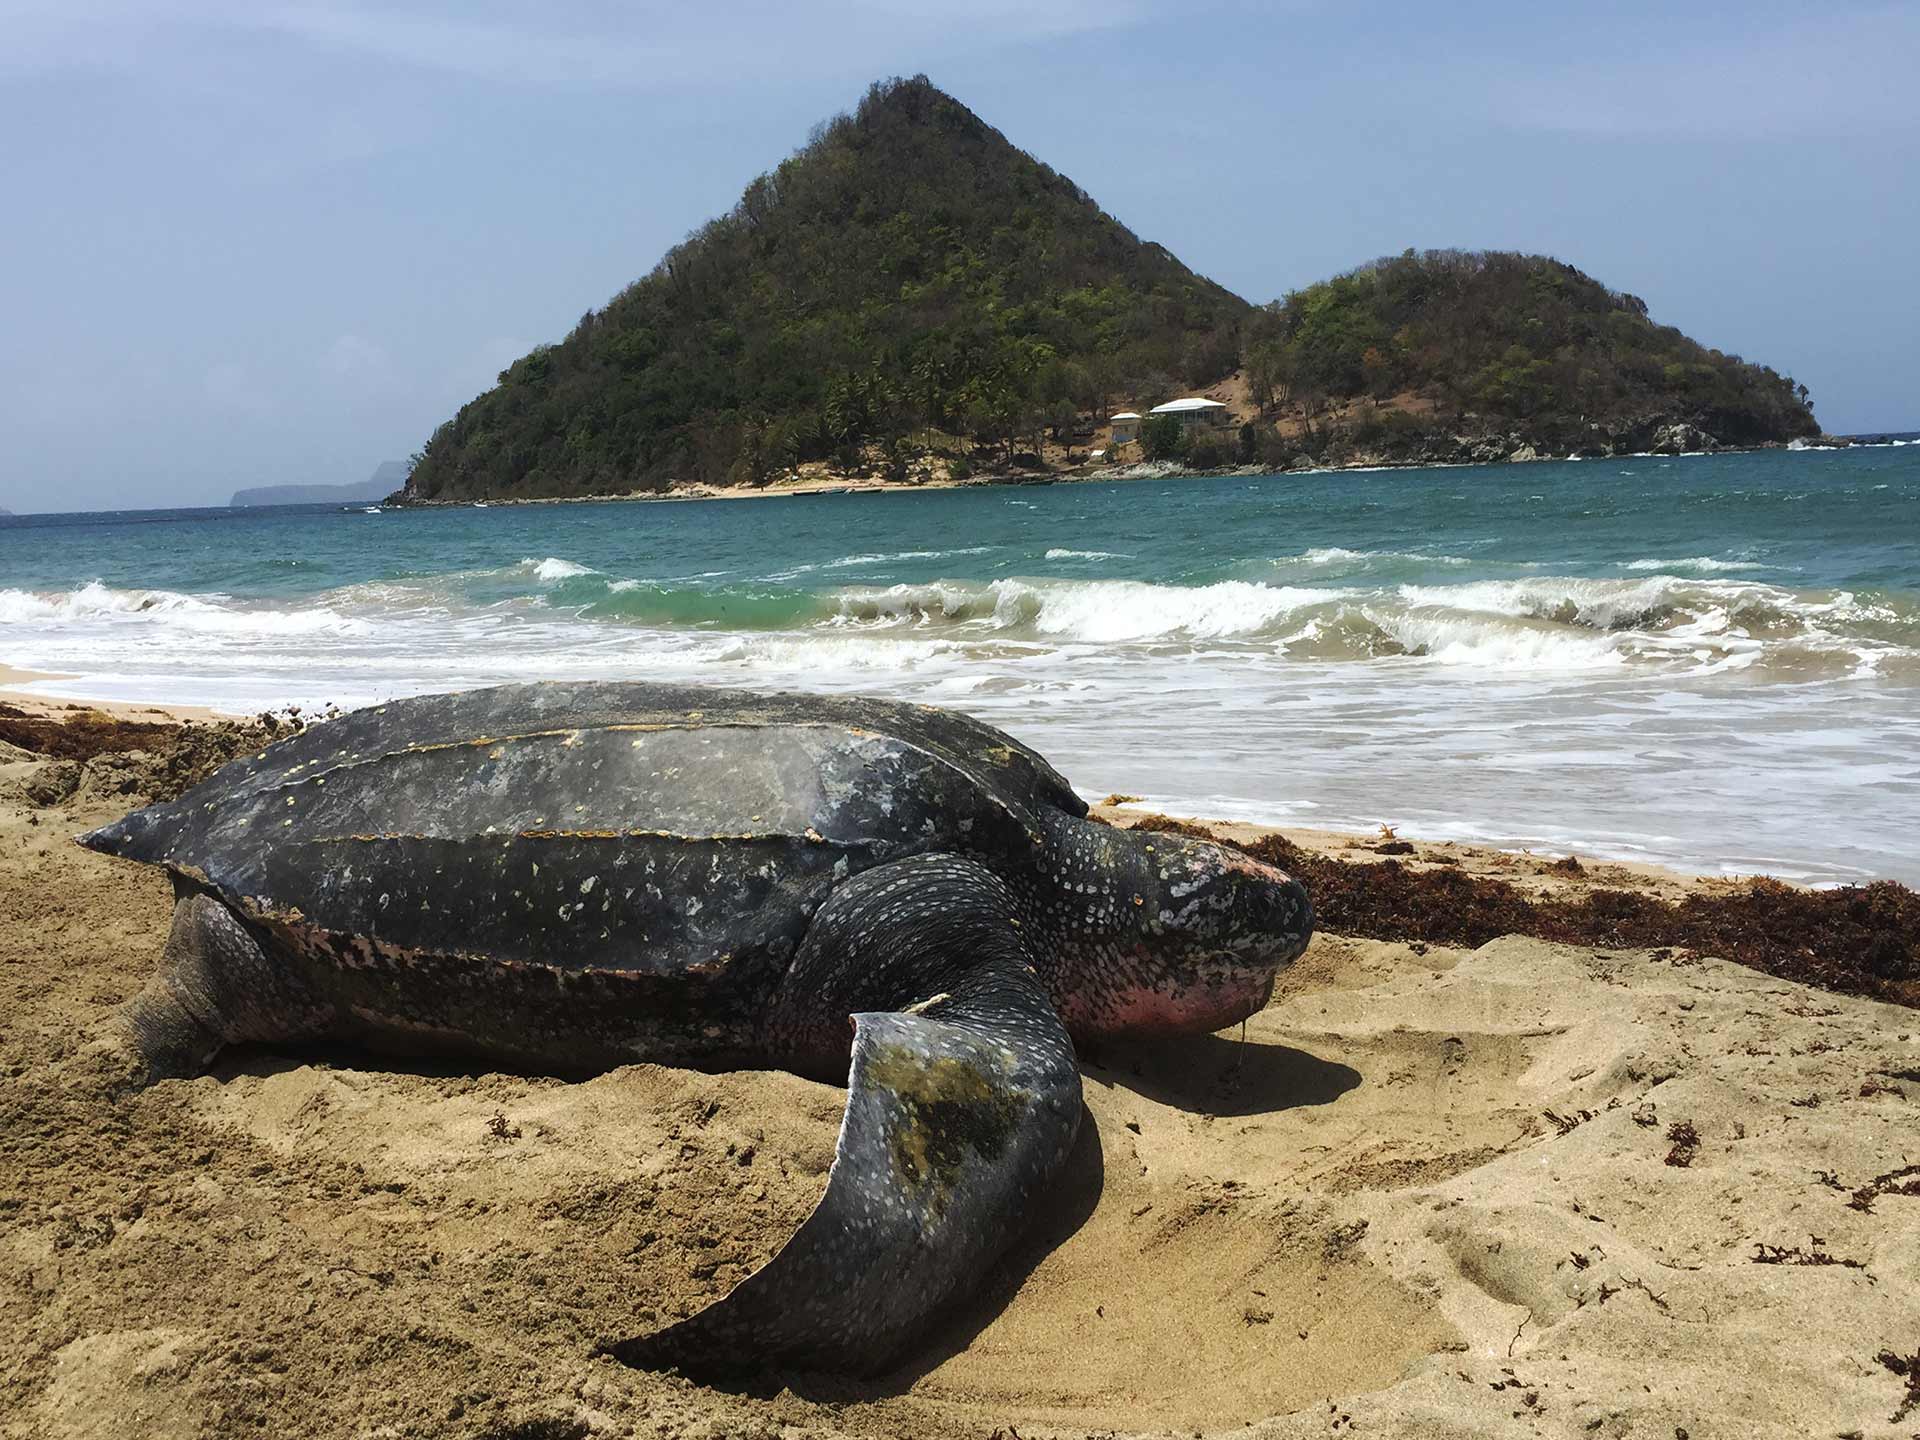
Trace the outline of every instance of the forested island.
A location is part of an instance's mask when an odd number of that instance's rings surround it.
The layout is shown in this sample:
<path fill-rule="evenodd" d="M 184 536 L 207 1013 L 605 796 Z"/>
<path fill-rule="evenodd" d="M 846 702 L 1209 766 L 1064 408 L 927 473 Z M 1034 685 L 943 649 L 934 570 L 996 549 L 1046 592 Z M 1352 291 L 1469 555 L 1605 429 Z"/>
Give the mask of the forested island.
<path fill-rule="evenodd" d="M 534 349 L 436 431 L 414 460 L 402 500 L 420 502 L 662 493 L 687 487 L 766 487 L 805 478 L 864 477 L 907 483 L 1104 471 L 1118 461 L 1157 460 L 1186 468 L 1476 460 L 1779 443 L 1820 433 L 1805 389 L 1770 369 L 1703 346 L 1648 317 L 1646 305 L 1552 259 L 1517 254 L 1408 251 L 1257 307 L 1193 272 L 1160 246 L 1140 240 L 1078 188 L 921 77 L 874 85 L 856 110 L 819 128 L 807 146 L 750 185 L 733 211 L 707 224 L 558 343 Z M 1130 440 L 1109 418 L 1190 394 L 1218 402 L 1204 430 L 1152 419 Z"/>

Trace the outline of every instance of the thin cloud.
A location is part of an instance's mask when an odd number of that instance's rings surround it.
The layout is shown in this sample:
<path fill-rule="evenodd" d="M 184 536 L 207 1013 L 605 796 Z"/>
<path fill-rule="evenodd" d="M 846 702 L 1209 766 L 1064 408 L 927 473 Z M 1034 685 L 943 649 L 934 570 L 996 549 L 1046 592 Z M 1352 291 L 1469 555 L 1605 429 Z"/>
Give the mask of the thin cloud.
<path fill-rule="evenodd" d="M 541 11 L 535 23 L 485 23 L 434 14 L 308 5 L 270 8 L 236 17 L 236 24 L 370 55 L 389 62 L 478 78 L 603 86 L 645 82 L 657 75 L 673 51 L 616 31 L 567 30 L 559 19 Z"/>
<path fill-rule="evenodd" d="M 1920 106 L 1913 101 L 1920 74 L 1920 12 L 1888 9 L 1822 15 L 1816 20 L 1712 36 L 1710 43 L 1683 31 L 1640 44 L 1632 56 L 1530 68 L 1479 77 L 1495 113 L 1533 127 L 1607 136 L 1668 135 L 1739 139 L 1909 133 L 1920 129 Z"/>
<path fill-rule="evenodd" d="M 9 40 L 0 68 L 23 71 L 77 67 L 146 68 L 155 63 L 192 63 L 192 38 L 219 32 L 284 39 L 316 53 L 351 55 L 407 68 L 499 83 L 617 89 L 722 81 L 814 64 L 867 67 L 902 47 L 937 45 L 952 53 L 1132 25 L 1169 6 L 1138 0 L 986 0 L 950 5 L 928 0 L 841 0 L 828 6 L 735 5 L 723 33 L 711 11 L 682 5 L 416 6 L 304 3 L 258 5 L 229 0 L 193 0 L 157 10 L 123 0 L 0 0 L 0 19 Z M 156 61 L 153 41 L 187 40 L 180 54 Z"/>
<path fill-rule="evenodd" d="M 207 404 L 217 412 L 258 416 L 271 408 L 269 398 L 262 388 L 252 367 L 233 360 L 220 360 L 209 366 L 203 377 L 202 384 Z"/>
<path fill-rule="evenodd" d="M 381 346 L 360 336 L 349 333 L 337 337 L 327 349 L 324 362 L 329 370 L 342 377 L 379 379 L 388 375 L 393 368 L 391 358 Z"/>

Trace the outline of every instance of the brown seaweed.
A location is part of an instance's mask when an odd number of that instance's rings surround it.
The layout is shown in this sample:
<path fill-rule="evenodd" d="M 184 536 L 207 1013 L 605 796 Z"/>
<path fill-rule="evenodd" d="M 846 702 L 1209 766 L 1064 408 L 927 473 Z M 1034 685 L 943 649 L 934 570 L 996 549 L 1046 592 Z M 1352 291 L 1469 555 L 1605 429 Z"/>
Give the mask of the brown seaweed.
<path fill-rule="evenodd" d="M 1730 892 L 1692 894 L 1675 902 L 1620 889 L 1596 889 L 1562 898 L 1529 896 L 1505 880 L 1468 875 L 1455 868 L 1417 869 L 1395 860 L 1355 862 L 1310 852 L 1274 833 L 1243 844 L 1188 822 L 1150 815 L 1134 826 L 1216 840 L 1286 870 L 1305 885 L 1314 904 L 1319 930 L 1354 937 L 1475 947 L 1504 935 L 1519 934 L 1565 944 L 1621 950 L 1669 947 L 1690 957 L 1717 956 L 1797 983 L 1909 1005 L 1920 1005 L 1920 894 L 1891 880 L 1816 892 L 1762 877 Z"/>

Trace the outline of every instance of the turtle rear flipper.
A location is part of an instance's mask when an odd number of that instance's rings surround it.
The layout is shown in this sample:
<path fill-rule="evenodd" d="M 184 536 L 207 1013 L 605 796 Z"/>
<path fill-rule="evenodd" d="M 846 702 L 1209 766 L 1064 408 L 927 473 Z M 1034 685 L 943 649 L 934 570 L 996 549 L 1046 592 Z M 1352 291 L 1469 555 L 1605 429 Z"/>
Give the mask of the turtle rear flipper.
<path fill-rule="evenodd" d="M 646 1368 L 678 1368 L 695 1377 L 735 1374 L 781 1365 L 860 1375 L 885 1369 L 950 1304 L 975 1286 L 1023 1228 L 1035 1193 L 1057 1175 L 1074 1143 L 1081 1117 L 1080 1084 L 1070 1039 L 1026 957 L 1000 882 L 971 861 L 919 856 L 862 874 L 823 908 L 794 974 L 832 992 L 863 981 L 893 984 L 918 972 L 921 998 L 893 1010 L 856 1012 L 848 1100 L 826 1194 L 813 1214 L 770 1262 L 716 1303 L 663 1331 L 610 1347 L 617 1359 Z M 803 975 L 810 959 L 829 972 Z"/>
<path fill-rule="evenodd" d="M 332 1018 L 332 1008 L 314 999 L 294 968 L 269 952 L 261 934 L 213 896 L 188 890 L 177 901 L 161 963 L 142 991 L 123 1006 L 118 1014 L 133 1086 L 198 1075 L 225 1046 L 255 1041 L 286 1042 L 320 1035 Z"/>

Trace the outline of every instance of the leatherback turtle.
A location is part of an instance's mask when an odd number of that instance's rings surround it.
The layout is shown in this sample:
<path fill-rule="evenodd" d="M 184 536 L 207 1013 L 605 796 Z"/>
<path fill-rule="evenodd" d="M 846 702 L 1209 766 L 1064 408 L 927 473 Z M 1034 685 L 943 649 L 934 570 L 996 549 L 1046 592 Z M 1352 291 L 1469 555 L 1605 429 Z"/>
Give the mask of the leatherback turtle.
<path fill-rule="evenodd" d="M 610 1348 L 629 1363 L 716 1370 L 780 1363 L 851 1373 L 883 1369 L 987 1270 L 1066 1159 L 1082 1119 L 1074 1039 L 1214 1032 L 1257 1011 L 1310 936 L 1307 895 L 1285 873 L 1208 842 L 1105 827 L 1041 756 L 990 726 L 937 708 L 872 700 L 625 683 L 541 683 L 401 700 L 334 719 L 224 768 L 188 793 L 80 837 L 91 849 L 167 867 L 178 899 L 158 973 L 122 1013 L 146 1080 L 197 1074 L 224 1045 L 333 1039 L 411 1053 L 452 1052 L 546 1072 L 577 1075 L 642 1060 L 702 1068 L 773 1067 L 847 1084 L 848 1100 L 824 1199 L 776 1257 L 708 1308 L 669 1328 Z"/>

